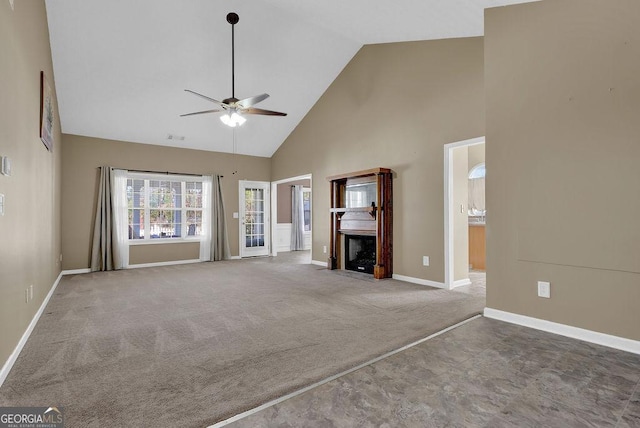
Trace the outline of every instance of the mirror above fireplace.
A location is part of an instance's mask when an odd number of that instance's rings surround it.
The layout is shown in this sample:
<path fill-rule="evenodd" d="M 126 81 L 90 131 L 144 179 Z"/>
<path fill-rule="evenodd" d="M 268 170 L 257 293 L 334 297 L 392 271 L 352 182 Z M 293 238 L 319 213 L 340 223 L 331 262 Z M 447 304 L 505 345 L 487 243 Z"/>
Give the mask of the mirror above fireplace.
<path fill-rule="evenodd" d="M 345 187 L 345 208 L 357 208 L 368 207 L 377 205 L 377 184 L 374 182 L 364 182 L 366 183 L 346 184 Z"/>

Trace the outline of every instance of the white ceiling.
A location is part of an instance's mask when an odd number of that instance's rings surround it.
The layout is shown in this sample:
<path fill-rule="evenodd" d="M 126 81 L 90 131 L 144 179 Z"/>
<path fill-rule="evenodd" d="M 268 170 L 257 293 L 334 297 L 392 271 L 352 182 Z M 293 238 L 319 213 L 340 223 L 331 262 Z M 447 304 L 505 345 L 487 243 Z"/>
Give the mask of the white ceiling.
<path fill-rule="evenodd" d="M 187 88 L 220 100 L 231 96 L 231 27 L 226 21 L 227 12 L 237 12 L 241 19 L 235 27 L 236 66 L 236 97 L 241 99 L 266 92 L 272 96 L 256 107 L 287 112 L 288 117 L 248 116 L 247 122 L 236 131 L 236 153 L 269 157 L 275 152 L 363 44 L 476 36 L 483 35 L 483 8 L 528 2 L 532 0 L 328 0 L 322 1 L 272 0 L 46 0 L 55 78 L 63 133 L 135 142 L 233 153 L 233 130 L 222 124 L 216 114 L 180 118 L 180 114 L 215 108 L 213 104 L 183 91 Z M 184 141 L 168 140 L 168 134 L 184 136 Z"/>

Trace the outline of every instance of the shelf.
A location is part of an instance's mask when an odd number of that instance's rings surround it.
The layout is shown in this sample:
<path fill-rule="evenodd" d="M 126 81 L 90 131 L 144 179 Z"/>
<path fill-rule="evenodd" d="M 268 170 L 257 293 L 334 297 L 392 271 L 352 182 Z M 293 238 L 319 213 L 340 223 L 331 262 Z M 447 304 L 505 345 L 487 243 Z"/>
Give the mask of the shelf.
<path fill-rule="evenodd" d="M 366 212 L 371 214 L 377 210 L 377 207 L 367 206 L 369 207 L 362 207 L 340 208 L 331 208 L 330 211 L 332 213 L 336 213 L 357 212 Z"/>
<path fill-rule="evenodd" d="M 365 236 L 376 236 L 376 231 L 374 230 L 369 230 L 343 229 L 338 229 L 338 232 L 344 235 Z"/>

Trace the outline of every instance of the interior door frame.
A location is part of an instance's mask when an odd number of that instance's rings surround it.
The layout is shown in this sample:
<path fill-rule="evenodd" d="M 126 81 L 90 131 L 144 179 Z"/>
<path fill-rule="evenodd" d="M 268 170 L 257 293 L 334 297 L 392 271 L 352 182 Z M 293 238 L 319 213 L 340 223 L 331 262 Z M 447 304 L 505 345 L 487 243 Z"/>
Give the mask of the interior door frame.
<path fill-rule="evenodd" d="M 444 244 L 445 266 L 445 277 L 444 288 L 451 290 L 457 286 L 466 285 L 467 281 L 458 282 L 454 281 L 454 241 L 453 224 L 454 220 L 453 193 L 453 149 L 461 147 L 466 147 L 485 143 L 486 138 L 484 136 L 476 138 L 450 143 L 444 145 Z"/>
<path fill-rule="evenodd" d="M 271 211 L 272 199 L 270 196 L 270 182 L 266 181 L 244 180 L 239 180 L 239 226 L 238 230 L 239 236 L 239 258 L 261 256 L 267 256 L 271 254 L 271 249 L 273 248 L 271 231 L 272 233 Z M 245 205 L 245 196 L 244 192 L 247 187 L 264 187 L 265 191 L 265 207 L 264 211 L 265 215 L 264 231 L 265 239 L 266 254 L 247 254 L 246 239 L 244 229 Z"/>
<path fill-rule="evenodd" d="M 271 204 L 272 214 L 271 218 L 276 219 L 271 224 L 271 232 L 272 241 L 275 241 L 277 234 L 277 217 L 278 213 L 277 211 L 278 201 L 277 188 L 279 184 L 307 179 L 309 179 L 309 187 L 313 189 L 313 185 L 312 174 L 311 173 L 279 180 L 278 180 L 271 183 Z M 311 232 L 310 236 L 311 244 L 311 253 L 313 252 L 313 213 L 311 213 Z M 271 256 L 277 256 L 277 245 L 271 245 Z M 313 190 L 310 191 L 313 199 Z M 311 259 L 313 260 L 313 254 L 311 254 Z M 313 210 L 313 202 L 312 204 L 312 212 Z"/>

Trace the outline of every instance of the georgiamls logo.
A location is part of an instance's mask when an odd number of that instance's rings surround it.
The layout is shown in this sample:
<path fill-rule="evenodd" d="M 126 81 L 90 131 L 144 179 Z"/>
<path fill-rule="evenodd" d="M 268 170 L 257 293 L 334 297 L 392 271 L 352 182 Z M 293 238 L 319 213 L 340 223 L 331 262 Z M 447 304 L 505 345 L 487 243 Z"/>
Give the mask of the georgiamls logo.
<path fill-rule="evenodd" d="M 31 428 L 62 428 L 64 425 L 64 418 L 62 408 L 54 407 L 0 407 L 0 428 L 16 428 L 20 427 Z"/>

